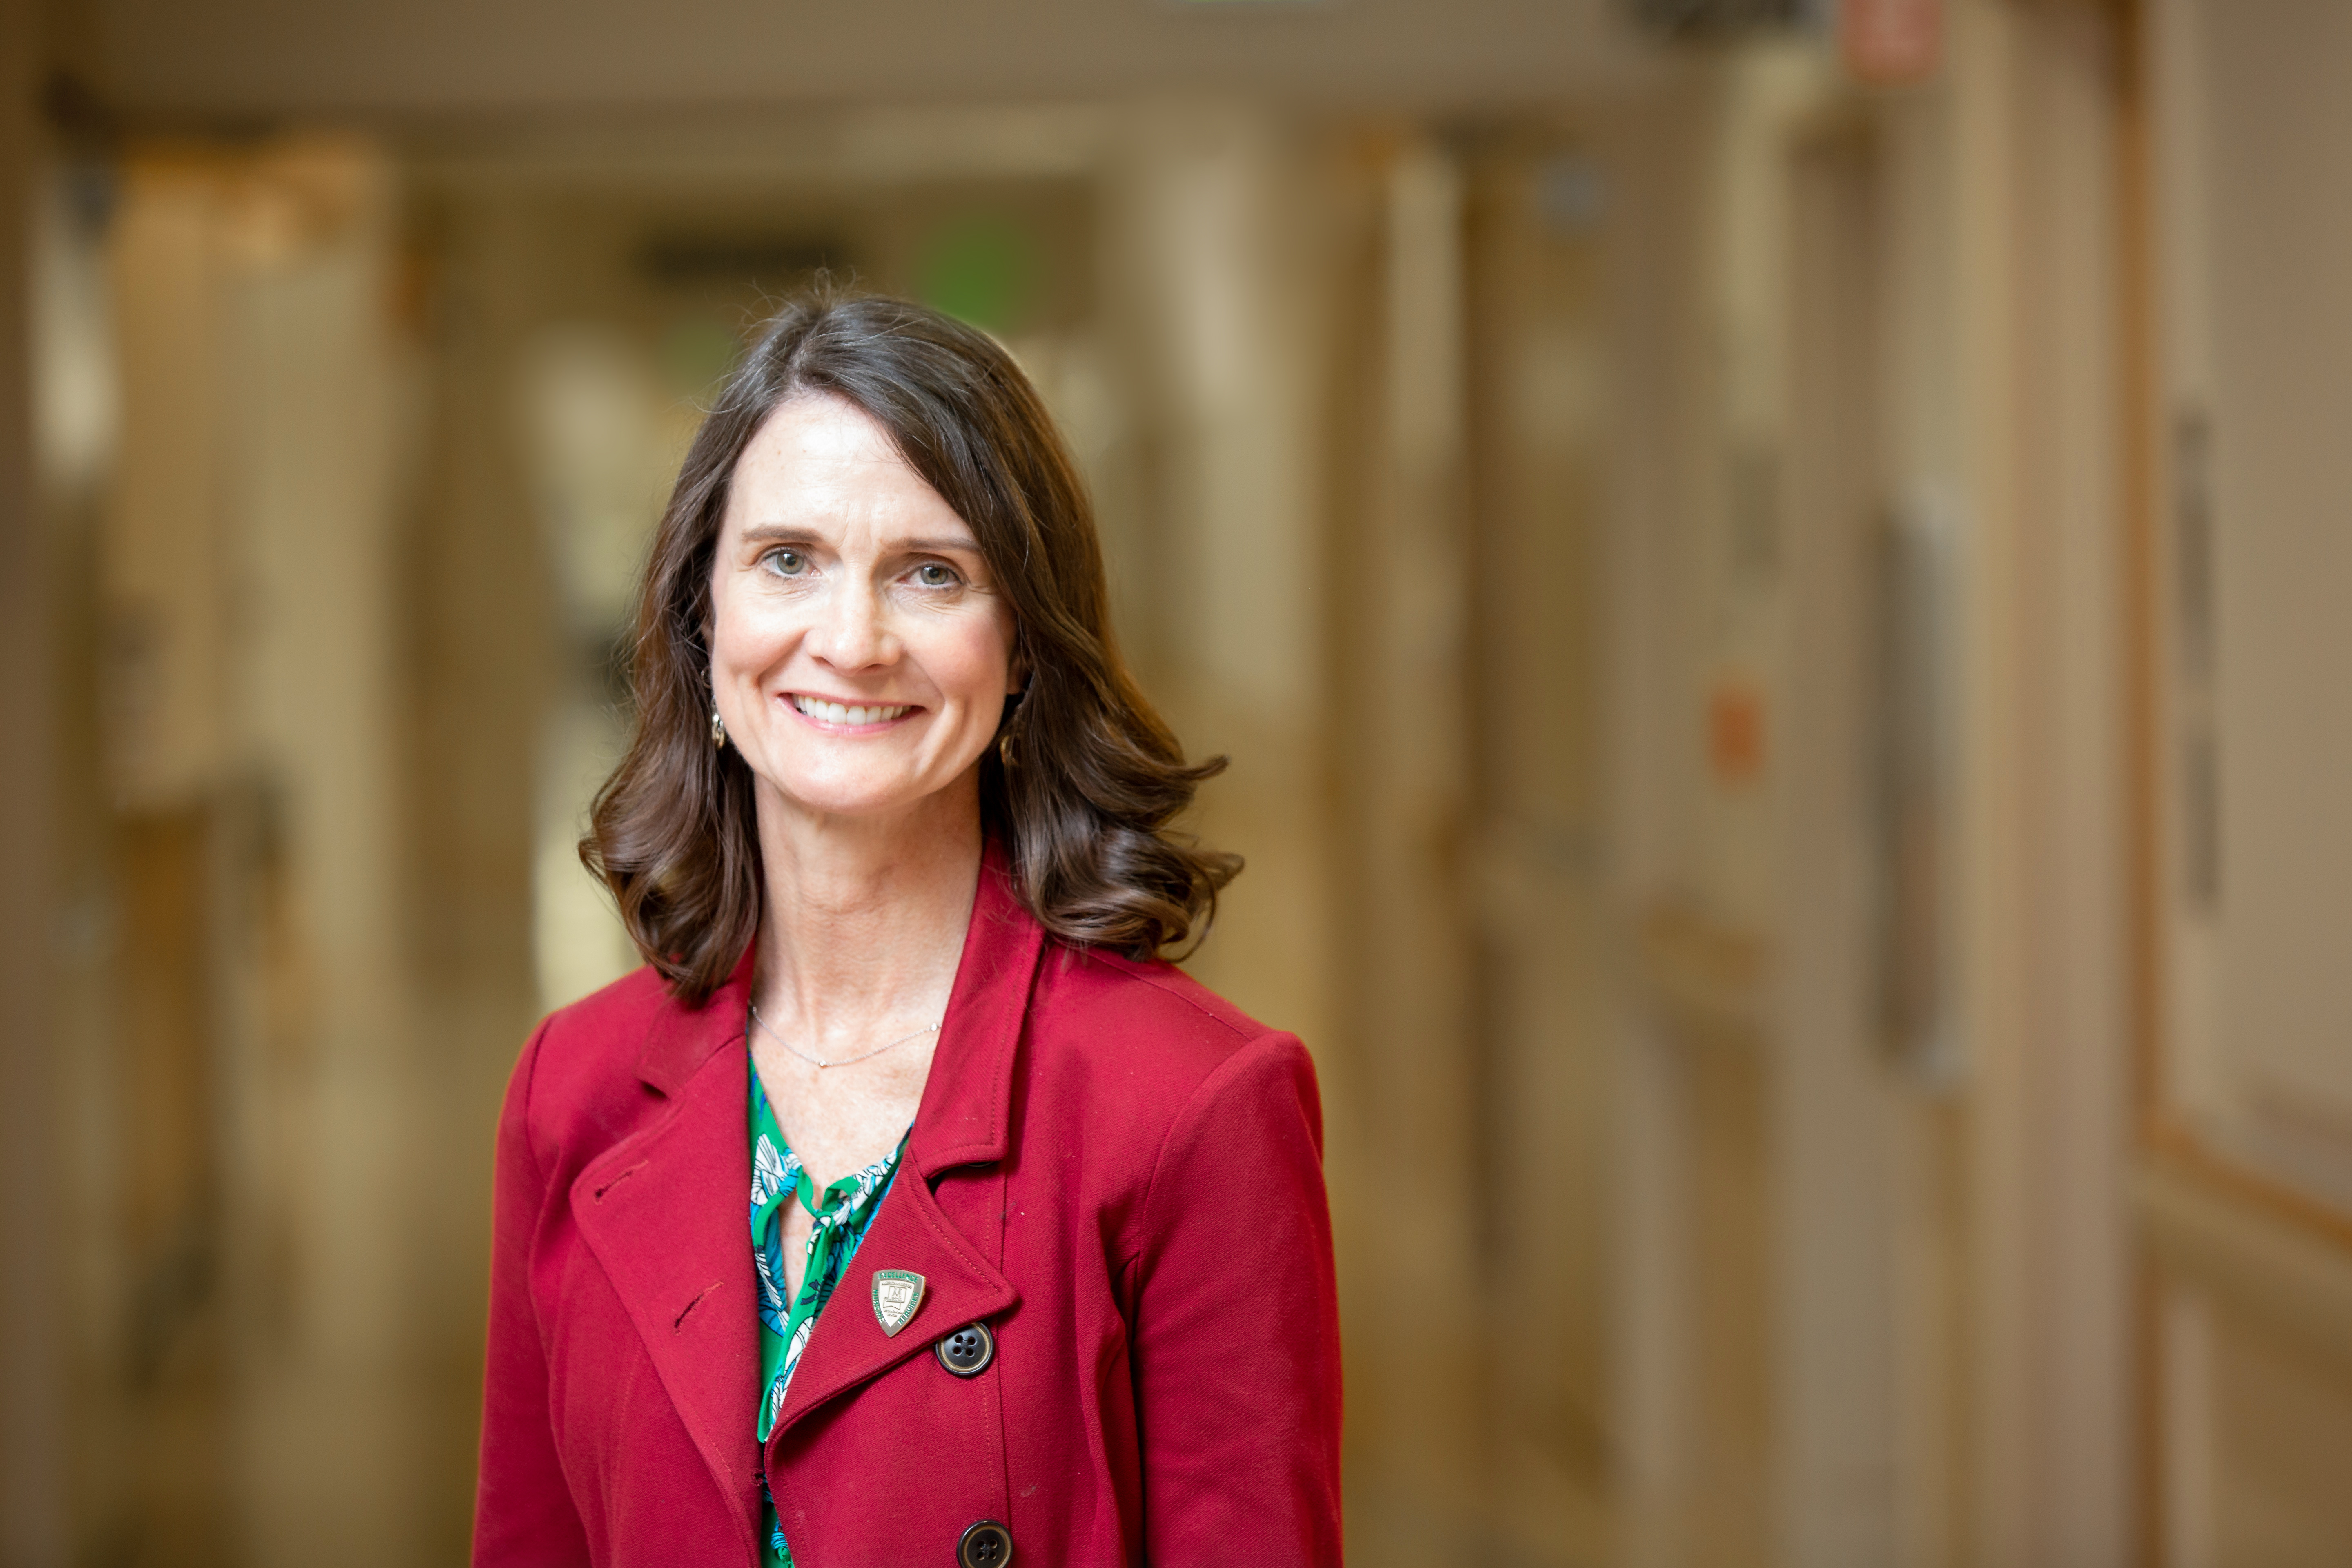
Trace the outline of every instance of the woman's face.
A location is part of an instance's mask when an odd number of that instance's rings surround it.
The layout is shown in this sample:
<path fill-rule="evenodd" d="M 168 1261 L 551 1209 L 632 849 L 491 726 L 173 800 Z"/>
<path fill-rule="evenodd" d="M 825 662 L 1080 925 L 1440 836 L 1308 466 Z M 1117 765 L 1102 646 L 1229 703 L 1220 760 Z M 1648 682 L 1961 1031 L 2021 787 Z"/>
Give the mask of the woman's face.
<path fill-rule="evenodd" d="M 835 396 L 807 395 L 787 402 L 768 417 L 736 465 L 712 570 L 712 690 L 730 739 L 758 778 L 763 811 L 777 805 L 822 816 L 880 816 L 901 811 L 969 780 L 997 730 L 1005 697 L 1020 688 L 1013 658 L 1013 616 L 989 578 L 971 527 L 896 454 L 884 430 L 866 413 Z"/>

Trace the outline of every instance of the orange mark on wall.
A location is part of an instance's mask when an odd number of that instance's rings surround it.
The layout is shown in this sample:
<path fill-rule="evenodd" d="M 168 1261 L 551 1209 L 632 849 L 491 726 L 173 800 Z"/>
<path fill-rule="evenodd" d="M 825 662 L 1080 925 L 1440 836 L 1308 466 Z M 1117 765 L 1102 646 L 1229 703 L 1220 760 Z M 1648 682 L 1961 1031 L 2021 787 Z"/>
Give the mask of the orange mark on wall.
<path fill-rule="evenodd" d="M 1933 74 L 1939 62 L 1943 38 L 1943 0 L 1842 0 L 1839 27 L 1843 53 L 1850 69 L 1861 81 L 1884 86 L 1920 80 Z"/>
<path fill-rule="evenodd" d="M 1751 783 L 1762 773 L 1767 755 L 1766 715 L 1763 693 L 1747 681 L 1726 681 L 1717 685 L 1708 698 L 1706 714 L 1707 752 L 1710 770 L 1719 783 L 1737 786 Z"/>

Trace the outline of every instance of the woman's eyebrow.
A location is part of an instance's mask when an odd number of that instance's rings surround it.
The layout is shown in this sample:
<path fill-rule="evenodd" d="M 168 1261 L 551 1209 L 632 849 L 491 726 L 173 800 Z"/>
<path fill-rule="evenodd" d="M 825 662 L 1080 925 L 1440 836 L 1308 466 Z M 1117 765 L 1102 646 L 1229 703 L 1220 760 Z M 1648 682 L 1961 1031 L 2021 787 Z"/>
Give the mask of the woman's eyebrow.
<path fill-rule="evenodd" d="M 822 536 L 816 531 L 803 526 L 777 522 L 747 524 L 741 538 L 747 542 L 768 542 L 811 543 L 821 542 Z"/>
<path fill-rule="evenodd" d="M 905 537 L 886 542 L 885 553 L 955 552 L 976 554 L 982 552 L 977 541 L 968 537 L 946 536 Z M 802 525 L 779 522 L 748 524 L 741 536 L 745 542 L 777 542 L 818 544 L 827 542 L 824 533 Z"/>

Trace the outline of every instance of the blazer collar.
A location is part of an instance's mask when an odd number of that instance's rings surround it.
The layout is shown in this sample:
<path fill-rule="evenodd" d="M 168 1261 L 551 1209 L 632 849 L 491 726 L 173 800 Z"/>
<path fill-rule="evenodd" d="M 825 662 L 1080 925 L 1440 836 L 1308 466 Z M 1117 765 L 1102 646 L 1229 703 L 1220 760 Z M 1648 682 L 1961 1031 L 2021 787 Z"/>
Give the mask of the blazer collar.
<path fill-rule="evenodd" d="M 1010 867 L 996 839 L 986 847 L 970 927 L 930 1069 L 905 1157 L 926 1179 L 953 1166 L 1000 1161 L 1008 1153 L 1011 1092 L 1015 1058 L 1044 941 L 1044 931 L 1017 897 Z"/>
<path fill-rule="evenodd" d="M 689 1010 L 673 1003 L 657 1010 L 639 1055 L 637 1068 L 641 1080 L 673 1100 L 717 1050 L 742 1040 L 758 948 L 756 934 L 739 959 L 729 979 L 699 1008 Z"/>
<path fill-rule="evenodd" d="M 758 1515 L 759 1452 L 754 1426 L 759 1394 L 756 1288 L 748 1221 L 751 1165 L 747 1128 L 748 1053 L 739 1050 L 705 1052 L 701 1069 L 669 1091 L 670 1113 L 623 1140 L 584 1167 L 567 1194 L 575 1223 L 632 1320 L 676 1409 L 743 1529 L 747 1552 L 754 1548 L 750 1521 Z"/>

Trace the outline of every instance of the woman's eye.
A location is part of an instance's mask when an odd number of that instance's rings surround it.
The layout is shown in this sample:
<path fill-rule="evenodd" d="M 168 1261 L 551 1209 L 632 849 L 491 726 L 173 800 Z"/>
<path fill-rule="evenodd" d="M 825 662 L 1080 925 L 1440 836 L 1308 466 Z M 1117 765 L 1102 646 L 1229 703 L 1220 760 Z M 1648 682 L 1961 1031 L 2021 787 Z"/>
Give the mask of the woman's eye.
<path fill-rule="evenodd" d="M 960 579 L 952 568 L 939 563 L 929 563 L 917 567 L 914 576 L 919 585 L 930 588 L 944 588 L 955 585 Z"/>
<path fill-rule="evenodd" d="M 789 576 L 802 574 L 806 569 L 806 558 L 798 550 L 780 549 L 769 553 L 765 560 L 770 569 L 781 574 Z"/>

